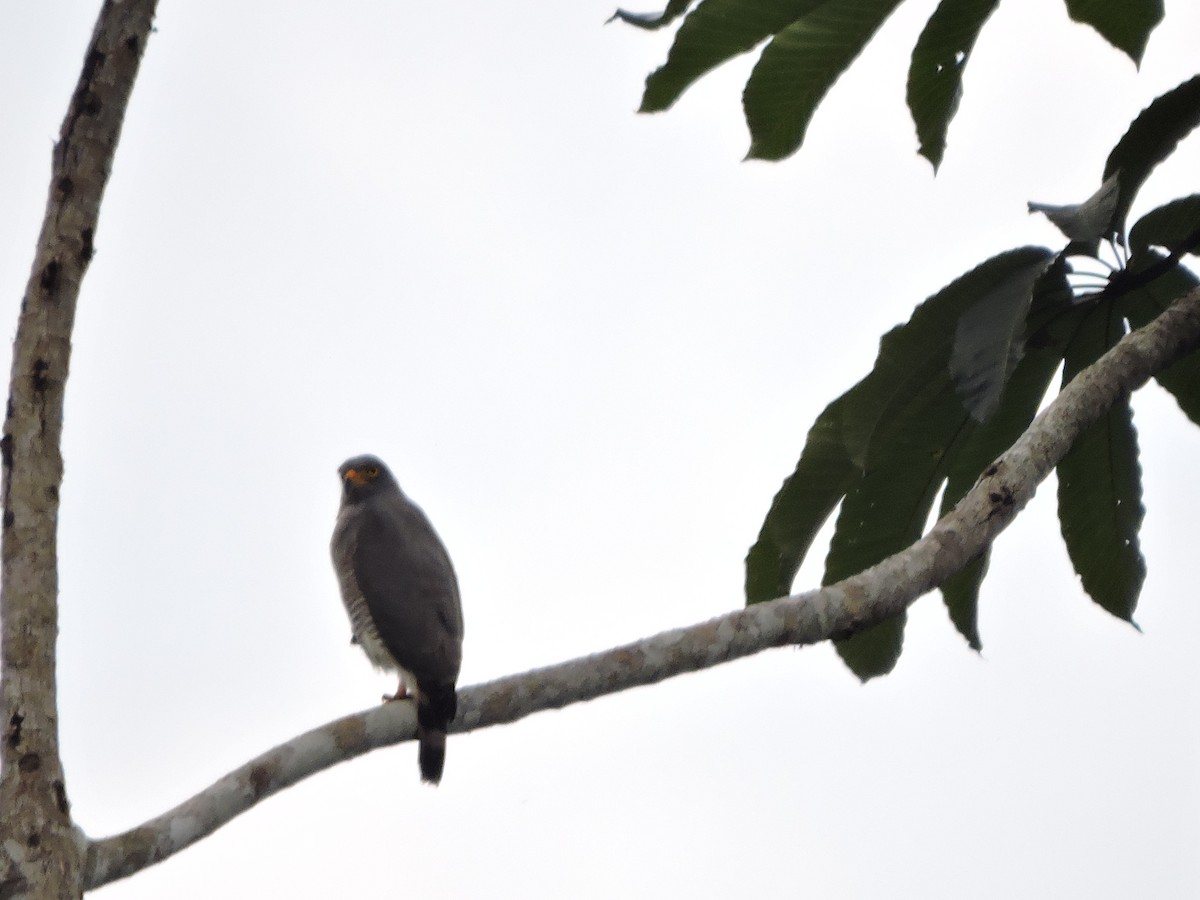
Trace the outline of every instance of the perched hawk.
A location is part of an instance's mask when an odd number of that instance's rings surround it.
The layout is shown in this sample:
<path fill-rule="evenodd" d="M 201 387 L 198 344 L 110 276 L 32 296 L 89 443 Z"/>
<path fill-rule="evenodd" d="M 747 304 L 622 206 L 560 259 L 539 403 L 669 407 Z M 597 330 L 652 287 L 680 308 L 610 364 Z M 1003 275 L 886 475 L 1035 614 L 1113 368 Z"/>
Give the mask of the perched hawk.
<path fill-rule="evenodd" d="M 423 781 L 439 783 L 443 770 L 447 726 L 456 714 L 456 682 L 460 668 L 464 624 L 457 582 L 449 555 L 424 513 L 404 495 L 385 463 L 370 455 L 348 459 L 338 470 L 342 480 L 342 499 L 330 548 L 343 600 L 352 625 L 353 639 L 376 667 L 400 674 L 399 686 L 393 700 L 414 696 L 417 709 L 420 771 Z"/>

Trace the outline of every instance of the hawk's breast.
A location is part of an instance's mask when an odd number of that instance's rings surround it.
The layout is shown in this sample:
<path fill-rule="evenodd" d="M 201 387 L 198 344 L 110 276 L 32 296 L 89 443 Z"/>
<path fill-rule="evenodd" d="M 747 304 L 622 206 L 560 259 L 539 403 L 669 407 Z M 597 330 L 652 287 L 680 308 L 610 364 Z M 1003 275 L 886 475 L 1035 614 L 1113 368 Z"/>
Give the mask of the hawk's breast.
<path fill-rule="evenodd" d="M 386 647 L 380 636 L 354 572 L 353 561 L 357 526 L 355 510 L 345 507 L 340 511 L 331 544 L 332 556 L 342 598 L 351 623 L 354 639 L 375 667 L 389 671 L 397 671 L 401 668 Z"/>

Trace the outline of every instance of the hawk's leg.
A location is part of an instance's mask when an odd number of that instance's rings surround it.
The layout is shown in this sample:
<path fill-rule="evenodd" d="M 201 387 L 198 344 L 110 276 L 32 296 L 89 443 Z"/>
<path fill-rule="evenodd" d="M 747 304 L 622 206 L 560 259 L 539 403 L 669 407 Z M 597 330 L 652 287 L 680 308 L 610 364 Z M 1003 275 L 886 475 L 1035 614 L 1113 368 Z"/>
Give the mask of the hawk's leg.
<path fill-rule="evenodd" d="M 404 680 L 402 676 L 399 681 L 397 690 L 393 695 L 385 694 L 381 697 L 383 702 L 392 702 L 407 699 L 411 696 L 408 691 Z"/>

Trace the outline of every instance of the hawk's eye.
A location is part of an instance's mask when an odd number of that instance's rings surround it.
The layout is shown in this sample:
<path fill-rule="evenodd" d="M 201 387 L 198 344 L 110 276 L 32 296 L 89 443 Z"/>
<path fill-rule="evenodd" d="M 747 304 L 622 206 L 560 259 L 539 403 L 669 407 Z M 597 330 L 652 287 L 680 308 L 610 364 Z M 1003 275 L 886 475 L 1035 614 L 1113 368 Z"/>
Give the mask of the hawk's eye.
<path fill-rule="evenodd" d="M 366 476 L 370 478 L 374 478 L 378 477 L 380 471 L 377 466 L 372 465 L 367 467 L 365 471 Z"/>

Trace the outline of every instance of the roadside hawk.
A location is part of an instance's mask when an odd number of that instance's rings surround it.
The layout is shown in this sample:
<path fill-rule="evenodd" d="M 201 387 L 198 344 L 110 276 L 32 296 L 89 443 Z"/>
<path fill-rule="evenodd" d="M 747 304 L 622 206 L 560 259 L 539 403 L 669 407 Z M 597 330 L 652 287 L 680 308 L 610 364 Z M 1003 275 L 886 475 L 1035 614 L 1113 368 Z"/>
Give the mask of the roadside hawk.
<path fill-rule="evenodd" d="M 352 629 L 353 639 L 377 668 L 399 673 L 397 694 L 385 700 L 416 699 L 421 779 L 437 785 L 443 773 L 447 727 L 456 714 L 456 682 L 460 669 L 464 625 L 457 581 L 448 553 L 423 511 L 406 497 L 384 462 L 370 455 L 351 458 L 339 467 L 343 493 L 331 544 L 333 562 Z"/>

